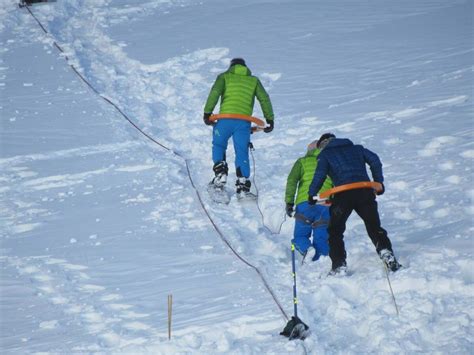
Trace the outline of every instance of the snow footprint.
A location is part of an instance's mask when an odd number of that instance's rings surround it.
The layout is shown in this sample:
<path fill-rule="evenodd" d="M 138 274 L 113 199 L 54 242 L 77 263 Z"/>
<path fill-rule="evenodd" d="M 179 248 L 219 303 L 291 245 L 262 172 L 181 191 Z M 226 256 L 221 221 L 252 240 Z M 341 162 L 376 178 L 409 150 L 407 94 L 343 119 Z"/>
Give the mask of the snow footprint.
<path fill-rule="evenodd" d="M 90 334 L 96 334 L 99 343 L 109 347 L 119 347 L 134 343 L 141 344 L 152 334 L 158 333 L 151 326 L 141 321 L 150 315 L 133 311 L 133 305 L 119 303 L 115 303 L 123 297 L 115 293 L 106 293 L 106 287 L 88 282 L 92 278 L 85 273 L 87 266 L 68 263 L 66 260 L 46 257 L 28 257 L 26 258 L 6 258 L 9 263 L 15 267 L 20 275 L 29 279 L 36 287 L 38 296 L 47 298 L 51 304 L 62 307 L 64 313 L 73 316 L 75 320 L 80 320 Z M 39 325 L 43 329 L 53 329 L 58 323 L 44 323 Z M 136 335 L 144 333 L 148 336 L 141 338 Z M 128 336 L 118 335 L 119 334 L 133 334 Z"/>

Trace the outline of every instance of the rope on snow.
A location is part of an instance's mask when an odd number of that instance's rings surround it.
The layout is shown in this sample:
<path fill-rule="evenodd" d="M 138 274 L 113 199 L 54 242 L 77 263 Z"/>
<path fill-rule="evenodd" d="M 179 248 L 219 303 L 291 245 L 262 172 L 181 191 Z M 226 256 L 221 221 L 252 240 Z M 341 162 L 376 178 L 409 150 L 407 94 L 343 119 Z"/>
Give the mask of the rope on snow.
<path fill-rule="evenodd" d="M 289 318 L 268 282 L 258 267 L 254 266 L 238 253 L 220 229 L 205 206 L 198 189 L 194 183 L 189 165 L 189 161 L 181 154 L 166 146 L 145 132 L 135 123 L 131 119 L 120 107 L 108 98 L 102 95 L 77 69 L 73 64 L 69 63 L 69 58 L 58 43 L 53 38 L 53 45 L 61 52 L 71 68 L 76 74 L 92 91 L 106 102 L 117 110 L 124 119 L 125 119 L 144 136 L 151 141 L 162 148 L 170 152 L 183 160 L 187 170 L 187 174 L 192 186 L 195 191 L 202 209 L 215 230 L 221 239 L 228 247 L 238 259 L 254 270 L 258 274 L 266 289 L 278 307 L 285 319 L 288 320 Z M 25 6 L 27 10 L 34 19 L 45 34 L 52 36 L 38 18 L 34 14 L 28 6 Z M 263 214 L 257 202 L 257 206 L 262 216 L 262 221 L 265 227 L 273 234 L 274 234 L 265 224 L 263 218 Z"/>

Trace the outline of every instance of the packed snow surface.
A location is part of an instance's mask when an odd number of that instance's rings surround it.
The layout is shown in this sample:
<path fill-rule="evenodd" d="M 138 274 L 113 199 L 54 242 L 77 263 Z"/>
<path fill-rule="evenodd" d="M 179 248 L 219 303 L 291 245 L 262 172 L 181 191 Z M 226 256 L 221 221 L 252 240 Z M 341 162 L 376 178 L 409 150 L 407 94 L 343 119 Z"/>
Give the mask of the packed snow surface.
<path fill-rule="evenodd" d="M 473 100 L 474 71 L 473 2 L 468 0 L 377 0 L 361 1 L 244 0 L 240 1 L 194 0 L 67 0 L 20 9 L 14 0 L 0 0 L 0 268 L 0 349 L 3 354 L 36 353 L 234 353 L 238 354 L 429 353 L 473 354 L 474 271 Z M 305 341 L 290 341 L 279 335 L 293 311 L 290 242 L 295 221 L 285 217 L 283 199 L 286 179 L 295 159 L 304 154 L 307 144 L 329 131 L 357 142 L 378 153 L 384 165 L 386 193 L 378 199 L 381 217 L 403 269 L 389 276 L 395 299 L 391 295 L 386 273 L 357 215 L 350 217 L 345 235 L 349 272 L 347 277 L 327 277 L 329 258 L 297 268 L 299 314 L 313 332 Z M 211 129 L 202 123 L 202 108 L 216 75 L 226 69 L 232 57 L 243 57 L 270 94 L 276 115 L 274 132 L 253 134 L 252 182 L 259 201 L 240 203 L 234 194 L 228 206 L 212 204 L 205 191 L 212 174 Z M 168 295 L 173 298 L 171 340 L 168 333 Z M 231 164 L 228 188 L 233 189 L 235 172 Z M 233 163 L 234 155 L 230 145 L 227 160 Z M 254 115 L 263 116 L 257 103 Z"/>

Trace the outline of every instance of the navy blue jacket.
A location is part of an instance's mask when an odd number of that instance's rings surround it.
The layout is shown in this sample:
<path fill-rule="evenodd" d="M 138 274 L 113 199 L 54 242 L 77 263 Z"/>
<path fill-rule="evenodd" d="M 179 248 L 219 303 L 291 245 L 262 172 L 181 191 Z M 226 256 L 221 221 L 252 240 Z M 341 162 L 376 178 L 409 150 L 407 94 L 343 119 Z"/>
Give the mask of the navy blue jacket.
<path fill-rule="evenodd" d="M 318 164 L 309 189 L 309 196 L 316 196 L 325 180 L 327 175 L 332 179 L 334 186 L 338 186 L 355 182 L 370 181 L 366 168 L 366 163 L 369 165 L 374 181 L 383 183 L 382 163 L 376 154 L 360 145 L 355 145 L 348 139 L 343 139 L 333 138 L 322 151 L 318 157 Z"/>

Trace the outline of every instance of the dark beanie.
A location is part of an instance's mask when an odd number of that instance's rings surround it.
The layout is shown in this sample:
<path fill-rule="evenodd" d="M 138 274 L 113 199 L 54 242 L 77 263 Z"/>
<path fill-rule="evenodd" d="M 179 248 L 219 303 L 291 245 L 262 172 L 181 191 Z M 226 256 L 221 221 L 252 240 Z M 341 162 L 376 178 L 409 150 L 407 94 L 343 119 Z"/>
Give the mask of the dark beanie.
<path fill-rule="evenodd" d="M 318 148 L 320 148 L 322 143 L 326 140 L 337 137 L 334 134 L 330 133 L 324 133 L 319 139 L 317 145 Z"/>
<path fill-rule="evenodd" d="M 246 66 L 245 60 L 242 58 L 233 58 L 230 63 L 230 66 L 237 65 L 237 64 L 241 65 Z"/>

